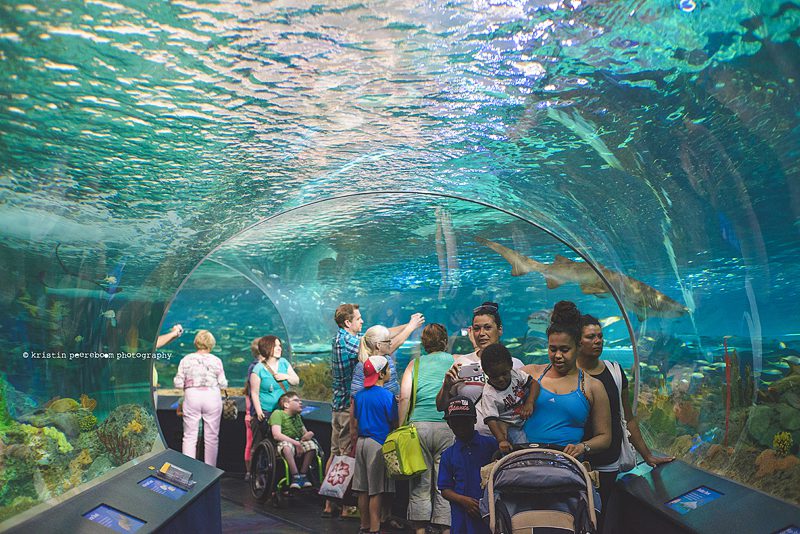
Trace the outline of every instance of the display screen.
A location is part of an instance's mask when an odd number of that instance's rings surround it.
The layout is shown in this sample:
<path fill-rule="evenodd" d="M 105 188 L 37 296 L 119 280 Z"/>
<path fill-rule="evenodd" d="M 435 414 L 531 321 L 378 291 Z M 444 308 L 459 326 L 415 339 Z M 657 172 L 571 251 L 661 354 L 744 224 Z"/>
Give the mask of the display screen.
<path fill-rule="evenodd" d="M 174 500 L 177 500 L 187 493 L 187 491 L 167 482 L 153 476 L 150 476 L 139 482 L 139 485 L 152 491 L 159 494 L 164 495 Z"/>
<path fill-rule="evenodd" d="M 301 412 L 301 416 L 306 416 L 311 413 L 317 410 L 319 408 L 316 406 L 312 406 L 308 405 L 310 406 L 304 406 Z"/>
<path fill-rule="evenodd" d="M 117 532 L 124 533 L 137 532 L 146 522 L 103 504 L 100 505 L 82 516 L 105 527 Z"/>
<path fill-rule="evenodd" d="M 705 486 L 701 486 L 667 502 L 666 505 L 682 515 L 687 513 L 704 505 L 721 497 L 723 494 Z"/>

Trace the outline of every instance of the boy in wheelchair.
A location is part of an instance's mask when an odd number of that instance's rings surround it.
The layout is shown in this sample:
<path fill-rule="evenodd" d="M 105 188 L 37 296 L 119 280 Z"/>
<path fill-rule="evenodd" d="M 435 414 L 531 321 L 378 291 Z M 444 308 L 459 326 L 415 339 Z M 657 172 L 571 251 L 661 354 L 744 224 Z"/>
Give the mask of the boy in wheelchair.
<path fill-rule="evenodd" d="M 309 467 L 317 452 L 318 447 L 313 438 L 314 434 L 306 429 L 300 415 L 302 411 L 302 401 L 297 393 L 290 391 L 281 396 L 278 401 L 278 409 L 273 412 L 269 419 L 273 437 L 277 442 L 277 449 L 286 460 L 292 477 L 290 489 L 311 488 L 312 484 L 308 479 L 307 475 Z M 298 461 L 301 466 L 298 471 Z"/>

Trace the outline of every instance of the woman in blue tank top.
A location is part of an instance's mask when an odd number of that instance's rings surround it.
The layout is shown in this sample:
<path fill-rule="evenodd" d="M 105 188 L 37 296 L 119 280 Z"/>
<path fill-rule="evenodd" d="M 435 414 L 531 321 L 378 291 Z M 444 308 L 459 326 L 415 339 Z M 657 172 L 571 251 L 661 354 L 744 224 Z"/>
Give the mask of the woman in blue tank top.
<path fill-rule="evenodd" d="M 577 352 L 581 336 L 581 315 L 574 303 L 567 301 L 559 301 L 554 308 L 547 333 L 549 365 L 529 365 L 522 368 L 541 383 L 533 414 L 526 422 L 523 428 L 529 442 L 564 446 L 564 452 L 573 456 L 590 455 L 607 449 L 611 443 L 610 411 L 608 397 L 601 382 L 577 368 Z M 582 441 L 586 422 L 590 417 L 596 433 L 591 439 Z"/>

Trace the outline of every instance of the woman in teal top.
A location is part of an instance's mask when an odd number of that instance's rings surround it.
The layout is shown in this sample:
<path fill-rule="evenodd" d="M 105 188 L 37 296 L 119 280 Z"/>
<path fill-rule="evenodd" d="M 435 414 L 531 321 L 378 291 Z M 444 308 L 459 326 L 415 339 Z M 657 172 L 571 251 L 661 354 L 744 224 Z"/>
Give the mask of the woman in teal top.
<path fill-rule="evenodd" d="M 438 491 L 432 491 L 432 482 L 438 479 L 438 468 L 442 453 L 454 443 L 454 435 L 436 407 L 436 397 L 442 386 L 445 375 L 454 362 L 453 356 L 446 352 L 448 341 L 446 329 L 442 324 L 433 323 L 424 328 L 421 337 L 421 343 L 428 355 L 420 356 L 416 376 L 416 395 L 408 419 L 414 423 L 419 436 L 426 462 L 429 467 L 427 471 L 409 481 L 409 494 L 408 519 L 413 522 L 418 532 L 430 524 L 449 529 L 451 521 L 450 504 Z M 399 411 L 400 421 L 404 421 L 414 394 L 413 388 L 415 363 L 413 360 L 406 369 L 401 380 Z"/>
<path fill-rule="evenodd" d="M 258 350 L 264 360 L 255 366 L 249 377 L 251 401 L 257 417 L 252 419 L 254 437 L 252 442 L 257 445 L 270 430 L 267 423 L 271 412 L 275 410 L 278 400 L 282 394 L 288 391 L 290 385 L 294 386 L 299 384 L 299 378 L 288 361 L 282 357 L 282 345 L 280 339 L 275 336 L 270 335 L 261 337 L 258 343 Z"/>
<path fill-rule="evenodd" d="M 550 365 L 526 365 L 523 370 L 538 380 L 541 386 L 532 417 L 527 420 L 523 428 L 529 442 L 562 445 L 565 453 L 576 457 L 589 455 L 607 449 L 611 443 L 610 411 L 608 398 L 603 383 L 577 368 L 577 351 L 581 337 L 581 314 L 573 302 L 561 301 L 555 305 L 551 318 L 551 324 L 547 330 Z M 590 418 L 596 433 L 590 440 L 582 441 L 585 422 Z"/>

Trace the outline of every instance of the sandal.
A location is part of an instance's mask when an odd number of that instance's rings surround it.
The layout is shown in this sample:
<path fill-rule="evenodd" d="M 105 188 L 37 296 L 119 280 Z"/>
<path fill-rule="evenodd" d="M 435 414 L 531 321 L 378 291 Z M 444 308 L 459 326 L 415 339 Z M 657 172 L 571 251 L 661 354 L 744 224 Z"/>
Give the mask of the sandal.
<path fill-rule="evenodd" d="M 390 516 L 386 521 L 382 523 L 381 527 L 390 530 L 406 530 L 406 525 L 394 518 Z"/>

